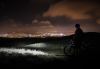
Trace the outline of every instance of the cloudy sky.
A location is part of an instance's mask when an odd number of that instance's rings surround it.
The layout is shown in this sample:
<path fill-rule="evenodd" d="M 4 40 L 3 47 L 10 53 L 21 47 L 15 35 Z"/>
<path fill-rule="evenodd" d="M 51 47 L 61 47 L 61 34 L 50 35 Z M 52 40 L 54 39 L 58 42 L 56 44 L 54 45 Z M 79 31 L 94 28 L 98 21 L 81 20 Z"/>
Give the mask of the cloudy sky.
<path fill-rule="evenodd" d="M 81 24 L 82 29 L 86 32 L 100 32 L 100 6 L 99 1 L 94 0 L 96 1 L 86 0 L 87 1 L 81 0 L 0 0 L 0 33 L 4 33 L 8 32 L 12 33 L 12 32 L 29 33 L 35 34 L 38 33 L 53 33 L 58 32 L 67 34 L 71 34 L 74 33 L 75 30 L 74 25 L 77 23 Z"/>

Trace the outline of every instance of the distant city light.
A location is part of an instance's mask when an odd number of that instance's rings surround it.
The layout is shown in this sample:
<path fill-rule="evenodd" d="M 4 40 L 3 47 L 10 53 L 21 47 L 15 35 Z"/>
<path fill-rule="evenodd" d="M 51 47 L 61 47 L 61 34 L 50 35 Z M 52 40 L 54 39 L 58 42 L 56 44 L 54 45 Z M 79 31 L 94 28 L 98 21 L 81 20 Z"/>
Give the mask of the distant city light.
<path fill-rule="evenodd" d="M 8 33 L 0 34 L 0 37 L 5 37 L 12 38 L 16 38 L 29 37 L 56 37 L 65 36 L 65 34 L 61 33 L 48 33 L 36 34 L 32 34 L 20 33 L 12 32 L 14 33 Z"/>

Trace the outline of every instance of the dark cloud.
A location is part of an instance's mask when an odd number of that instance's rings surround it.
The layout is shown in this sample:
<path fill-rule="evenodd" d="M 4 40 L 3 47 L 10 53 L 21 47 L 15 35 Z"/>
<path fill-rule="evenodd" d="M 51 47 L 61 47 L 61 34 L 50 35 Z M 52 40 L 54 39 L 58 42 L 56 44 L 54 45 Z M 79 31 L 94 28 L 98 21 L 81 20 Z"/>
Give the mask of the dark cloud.
<path fill-rule="evenodd" d="M 0 0 L 0 20 L 4 20 L 9 19 L 9 18 L 14 19 L 18 21 L 23 21 L 28 23 L 33 21 L 31 20 L 40 16 L 46 11 L 47 11 L 50 5 L 55 3 L 61 0 Z"/>
<path fill-rule="evenodd" d="M 100 24 L 99 26 L 100 22 L 100 12 L 99 14 L 100 10 L 100 5 L 98 1 L 82 0 L 64 0 L 62 1 L 61 1 L 57 3 L 50 6 L 49 10 L 44 13 L 43 16 L 45 18 L 49 18 L 47 17 L 51 18 L 50 20 L 52 21 L 53 19 L 53 23 L 57 26 L 59 30 L 67 32 L 69 31 L 70 32 L 73 30 L 74 30 L 74 26 L 76 23 L 80 23 L 82 27 L 84 30 L 85 31 L 91 31 L 100 32 L 99 30 L 100 28 Z M 71 28 L 72 30 L 70 30 Z"/>
<path fill-rule="evenodd" d="M 32 14 L 33 12 L 33 19 L 36 18 L 40 17 L 40 15 L 41 17 L 43 13 L 49 9 L 50 5 L 54 4 L 62 0 L 32 0 L 33 10 Z"/>
<path fill-rule="evenodd" d="M 69 17 L 73 19 L 83 19 L 94 18 L 90 15 L 84 13 L 86 13 L 93 10 L 94 12 L 94 10 L 97 11 L 93 13 L 98 13 L 96 12 L 100 11 L 100 9 L 99 11 L 100 7 L 99 9 L 100 5 L 96 2 L 96 3 L 85 1 L 82 2 L 81 0 L 79 1 L 69 1 L 63 0 L 65 1 L 62 1 L 56 4 L 52 5 L 51 6 L 47 12 L 45 12 L 43 16 L 50 16 L 54 17 L 57 16 L 65 16 Z"/>
<path fill-rule="evenodd" d="M 30 0 L 1 0 L 1 3 L 0 6 L 1 4 L 0 9 L 0 21 L 4 21 L 8 19 L 13 19 L 17 21 L 27 22 L 31 22 L 32 18 L 32 4 L 30 4 Z"/>
<path fill-rule="evenodd" d="M 99 26 L 100 22 L 100 6 L 98 1 L 82 0 L 0 0 L 0 31 L 13 31 L 29 33 L 41 32 L 45 33 L 46 32 L 57 32 L 57 31 L 65 33 L 72 33 L 74 30 L 75 29 L 74 26 L 76 23 L 80 23 L 85 31 L 94 31 L 98 32 L 100 28 L 99 29 L 100 25 Z"/>

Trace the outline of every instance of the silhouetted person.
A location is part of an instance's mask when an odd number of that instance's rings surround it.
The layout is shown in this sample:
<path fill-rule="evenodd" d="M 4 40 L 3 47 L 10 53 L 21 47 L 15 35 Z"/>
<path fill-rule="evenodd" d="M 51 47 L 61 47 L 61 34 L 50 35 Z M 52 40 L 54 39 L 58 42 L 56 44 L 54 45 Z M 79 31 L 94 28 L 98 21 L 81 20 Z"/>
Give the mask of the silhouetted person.
<path fill-rule="evenodd" d="M 80 29 L 80 24 L 76 24 L 75 27 L 76 28 L 75 35 L 78 36 L 82 36 L 83 34 L 83 32 L 81 28 Z"/>
<path fill-rule="evenodd" d="M 75 26 L 76 30 L 75 32 L 74 41 L 75 47 L 77 51 L 77 55 L 79 52 L 80 48 L 82 45 L 81 46 L 83 36 L 83 32 L 81 28 L 80 29 L 80 24 L 76 24 Z"/>

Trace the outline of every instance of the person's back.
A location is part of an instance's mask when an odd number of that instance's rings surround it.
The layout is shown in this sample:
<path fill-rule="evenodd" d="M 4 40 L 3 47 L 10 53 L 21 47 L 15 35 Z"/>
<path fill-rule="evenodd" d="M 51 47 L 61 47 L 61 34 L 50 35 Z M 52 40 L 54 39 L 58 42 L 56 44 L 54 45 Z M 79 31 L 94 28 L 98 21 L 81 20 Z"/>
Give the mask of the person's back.
<path fill-rule="evenodd" d="M 82 35 L 83 33 L 82 29 L 81 28 L 78 28 L 77 30 L 76 28 L 75 35 Z"/>
<path fill-rule="evenodd" d="M 74 39 L 75 47 L 78 49 L 80 49 L 82 41 L 83 36 L 83 32 L 81 28 L 80 29 L 80 24 L 76 24 L 75 27 L 76 29 Z"/>
<path fill-rule="evenodd" d="M 77 24 L 75 25 L 76 29 L 75 34 L 76 36 L 80 36 L 84 34 L 83 33 L 82 29 L 81 29 L 79 24 Z"/>

